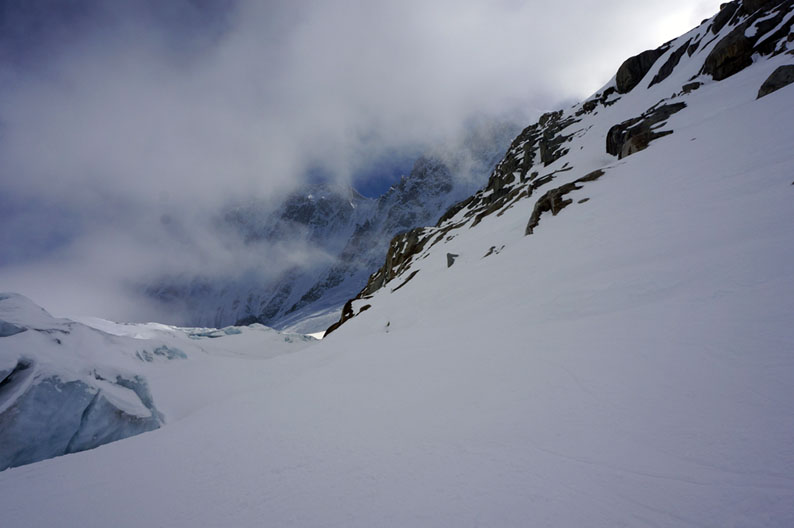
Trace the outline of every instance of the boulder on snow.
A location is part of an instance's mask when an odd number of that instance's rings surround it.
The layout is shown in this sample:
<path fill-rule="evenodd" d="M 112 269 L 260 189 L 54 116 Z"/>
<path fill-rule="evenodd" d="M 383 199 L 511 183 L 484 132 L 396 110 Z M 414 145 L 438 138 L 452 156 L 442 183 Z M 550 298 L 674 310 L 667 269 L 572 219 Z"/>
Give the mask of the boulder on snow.
<path fill-rule="evenodd" d="M 671 75 L 683 56 L 688 50 L 692 40 L 690 39 L 675 51 L 662 66 L 652 80 L 649 86 L 652 86 L 661 82 Z"/>
<path fill-rule="evenodd" d="M 654 50 L 648 50 L 641 53 L 626 60 L 620 67 L 617 72 L 616 77 L 617 91 L 622 94 L 628 93 L 639 84 L 642 79 L 649 71 L 655 62 L 664 54 L 667 49 L 665 46 Z"/>
<path fill-rule="evenodd" d="M 710 30 L 716 35 L 729 21 L 734 15 L 739 7 L 737 2 L 730 2 L 722 5 L 721 4 L 719 13 L 715 16 Z"/>
<path fill-rule="evenodd" d="M 682 93 L 686 94 L 690 93 L 695 90 L 699 89 L 702 84 L 701 82 L 695 81 L 696 82 L 687 83 L 683 85 L 682 86 Z"/>
<path fill-rule="evenodd" d="M 542 214 L 546 212 L 551 212 L 554 217 L 564 208 L 573 203 L 573 200 L 565 197 L 568 193 L 582 188 L 580 184 L 597 180 L 605 174 L 603 170 L 599 169 L 588 174 L 572 182 L 567 183 L 559 187 L 547 191 L 542 197 L 537 200 L 525 230 L 525 236 L 533 234 L 534 230 L 539 224 Z"/>
<path fill-rule="evenodd" d="M 741 6 L 742 12 L 750 16 L 719 41 L 706 58 L 701 73 L 711 75 L 714 80 L 723 80 L 741 71 L 752 64 L 754 54 L 767 55 L 781 53 L 782 49 L 778 48 L 779 41 L 787 37 L 794 22 L 793 18 L 786 18 L 794 3 L 790 0 L 784 2 L 758 0 L 751 2 L 746 0 Z"/>
<path fill-rule="evenodd" d="M 702 72 L 707 75 L 711 75 L 714 80 L 723 80 L 737 73 L 752 64 L 753 43 L 745 34 L 748 24 L 741 24 L 721 40 L 717 44 L 705 60 Z"/>
<path fill-rule="evenodd" d="M 758 93 L 757 98 L 761 98 L 794 82 L 794 65 L 785 65 L 777 68 L 767 79 L 760 88 Z"/>
<path fill-rule="evenodd" d="M 460 254 L 447 253 L 446 256 L 447 262 L 447 266 L 448 268 L 452 266 L 455 262 L 455 259 L 460 256 L 458 255 Z"/>
<path fill-rule="evenodd" d="M 621 159 L 646 148 L 651 141 L 672 133 L 672 131 L 661 131 L 657 130 L 670 116 L 686 107 L 684 102 L 672 104 L 665 104 L 652 109 L 639 117 L 625 121 L 610 128 L 606 140 L 606 149 L 609 154 L 617 156 Z"/>

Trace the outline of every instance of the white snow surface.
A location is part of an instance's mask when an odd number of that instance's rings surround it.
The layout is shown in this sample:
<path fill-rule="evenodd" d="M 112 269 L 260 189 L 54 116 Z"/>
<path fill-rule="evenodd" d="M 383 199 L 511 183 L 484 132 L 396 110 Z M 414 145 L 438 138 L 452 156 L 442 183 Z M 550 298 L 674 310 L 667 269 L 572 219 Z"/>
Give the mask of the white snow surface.
<path fill-rule="evenodd" d="M 684 98 L 689 106 L 667 121 L 674 134 L 654 141 L 648 149 L 619 161 L 603 152 L 608 127 L 640 113 L 698 72 L 684 63 L 671 78 L 647 91 L 643 88 L 666 59 L 662 57 L 637 89 L 588 120 L 589 131 L 573 139 L 569 155 L 549 168 L 571 162 L 570 181 L 601 167 L 607 174 L 570 195 L 575 203 L 556 216 L 544 215 L 534 234 L 523 236 L 534 199 L 520 201 L 501 216 L 490 215 L 474 228 L 464 227 L 417 259 L 411 270 L 420 273 L 397 292 L 390 291 L 402 278 L 355 305 L 373 305 L 325 339 L 303 350 L 266 358 L 245 355 L 249 342 L 212 356 L 211 369 L 196 361 L 172 362 L 149 377 L 156 403 L 168 411 L 169 423 L 163 428 L 94 449 L 0 472 L 2 526 L 294 526 L 298 527 L 507 526 L 794 527 L 794 127 L 794 85 L 756 100 L 757 88 L 778 65 L 792 62 L 789 55 L 758 63 L 725 81 L 707 83 Z M 96 324 L 107 332 L 131 335 L 161 329 Z M 505 245 L 500 253 L 483 258 L 489 247 Z M 448 269 L 445 253 L 460 255 Z"/>
<path fill-rule="evenodd" d="M 217 399 L 244 390 L 258 382 L 258 374 L 265 359 L 304 348 L 317 340 L 308 336 L 280 333 L 260 325 L 220 329 L 180 328 L 157 324 L 123 324 L 91 318 L 79 322 L 55 318 L 22 295 L 0 292 L 0 323 L 4 330 L 0 336 L 0 469 L 91 447 L 158 427 L 172 419 L 178 419 Z M 95 405 L 94 396 L 102 400 Z"/>

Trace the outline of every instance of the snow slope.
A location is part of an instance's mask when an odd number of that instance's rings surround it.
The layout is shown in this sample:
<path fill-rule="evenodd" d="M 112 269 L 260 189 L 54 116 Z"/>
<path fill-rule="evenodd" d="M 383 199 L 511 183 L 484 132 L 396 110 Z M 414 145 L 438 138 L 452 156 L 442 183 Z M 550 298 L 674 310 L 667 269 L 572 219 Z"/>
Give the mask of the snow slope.
<path fill-rule="evenodd" d="M 0 470 L 68 453 L 81 451 L 158 428 L 170 419 L 177 419 L 216 399 L 241 390 L 255 381 L 262 366 L 261 360 L 303 348 L 315 340 L 303 335 L 282 334 L 261 325 L 220 329 L 180 328 L 157 324 L 120 324 L 96 319 L 84 320 L 84 324 L 66 319 L 57 319 L 21 295 L 4 293 L 0 297 L 0 464 Z"/>
<path fill-rule="evenodd" d="M 97 526 L 613 526 L 786 527 L 794 525 L 794 194 L 794 84 L 756 100 L 758 89 L 776 67 L 794 62 L 789 54 L 763 58 L 719 83 L 701 76 L 704 85 L 684 97 L 688 106 L 665 121 L 673 133 L 620 160 L 604 153 L 604 137 L 612 126 L 639 114 L 692 79 L 716 40 L 656 87 L 628 93 L 573 128 L 586 130 L 569 141 L 569 157 L 545 165 L 543 172 L 573 166 L 549 182 L 552 189 L 603 167 L 605 175 L 566 195 L 574 202 L 557 215 L 545 212 L 529 237 L 526 226 L 542 190 L 492 214 L 445 232 L 445 239 L 413 255 L 399 276 L 350 306 L 357 315 L 310 349 L 269 359 L 255 383 L 152 432 L 101 447 L 0 473 L 0 501 L 4 526 L 86 525 Z M 447 252 L 460 255 L 448 268 Z"/>

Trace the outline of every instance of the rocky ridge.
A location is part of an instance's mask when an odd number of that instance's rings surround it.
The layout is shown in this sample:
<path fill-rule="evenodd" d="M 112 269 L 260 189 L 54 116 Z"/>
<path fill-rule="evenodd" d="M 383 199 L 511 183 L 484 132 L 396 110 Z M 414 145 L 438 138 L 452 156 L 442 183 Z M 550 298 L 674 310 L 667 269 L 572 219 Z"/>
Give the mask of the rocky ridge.
<path fill-rule="evenodd" d="M 371 305 L 373 294 L 388 286 L 394 291 L 420 272 L 412 266 L 428 256 L 432 247 L 454 238 L 457 230 L 474 227 L 492 215 L 500 216 L 517 205 L 530 211 L 525 235 L 532 235 L 546 212 L 555 215 L 574 202 L 564 195 L 608 174 L 614 163 L 648 148 L 652 142 L 675 132 L 667 123 L 671 118 L 688 107 L 690 96 L 706 84 L 724 81 L 750 67 L 772 61 L 794 63 L 794 0 L 735 0 L 722 5 L 719 13 L 681 37 L 627 59 L 619 68 L 614 78 L 595 94 L 574 107 L 544 114 L 536 123 L 527 127 L 512 142 L 504 158 L 497 164 L 484 188 L 450 208 L 433 227 L 420 227 L 393 237 L 384 263 L 370 278 L 359 294 L 346 303 L 340 319 L 328 328 L 327 335 Z M 785 64 L 777 68 L 759 90 L 760 97 L 791 84 L 793 64 Z M 493 246 L 483 258 L 501 250 Z"/>

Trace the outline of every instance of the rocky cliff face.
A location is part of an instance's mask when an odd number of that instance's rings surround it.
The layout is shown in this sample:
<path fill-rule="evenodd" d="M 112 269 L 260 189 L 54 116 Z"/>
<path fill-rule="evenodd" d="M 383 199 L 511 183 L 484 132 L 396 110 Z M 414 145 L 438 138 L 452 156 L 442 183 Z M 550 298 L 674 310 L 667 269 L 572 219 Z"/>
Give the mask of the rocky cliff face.
<path fill-rule="evenodd" d="M 655 141 L 676 132 L 667 122 L 676 114 L 688 111 L 695 92 L 703 86 L 717 82 L 726 82 L 746 69 L 781 64 L 758 89 L 758 97 L 785 88 L 794 81 L 791 71 L 794 66 L 794 0 L 736 0 L 722 5 L 719 13 L 685 35 L 626 60 L 609 83 L 587 100 L 570 108 L 544 114 L 538 121 L 524 129 L 512 142 L 505 156 L 495 167 L 485 187 L 449 209 L 433 227 L 419 228 L 395 236 L 390 243 L 386 259 L 355 298 L 349 300 L 339 320 L 329 328 L 328 333 L 370 306 L 372 294 L 386 288 L 397 289 L 419 273 L 416 263 L 427 256 L 433 247 L 455 237 L 457 230 L 474 227 L 491 215 L 500 216 L 513 207 L 520 207 L 528 212 L 525 235 L 532 235 L 546 214 L 556 215 L 574 202 L 565 196 L 608 174 L 614 164 L 651 146 Z M 483 258 L 499 252 L 501 248 L 494 244 Z"/>

